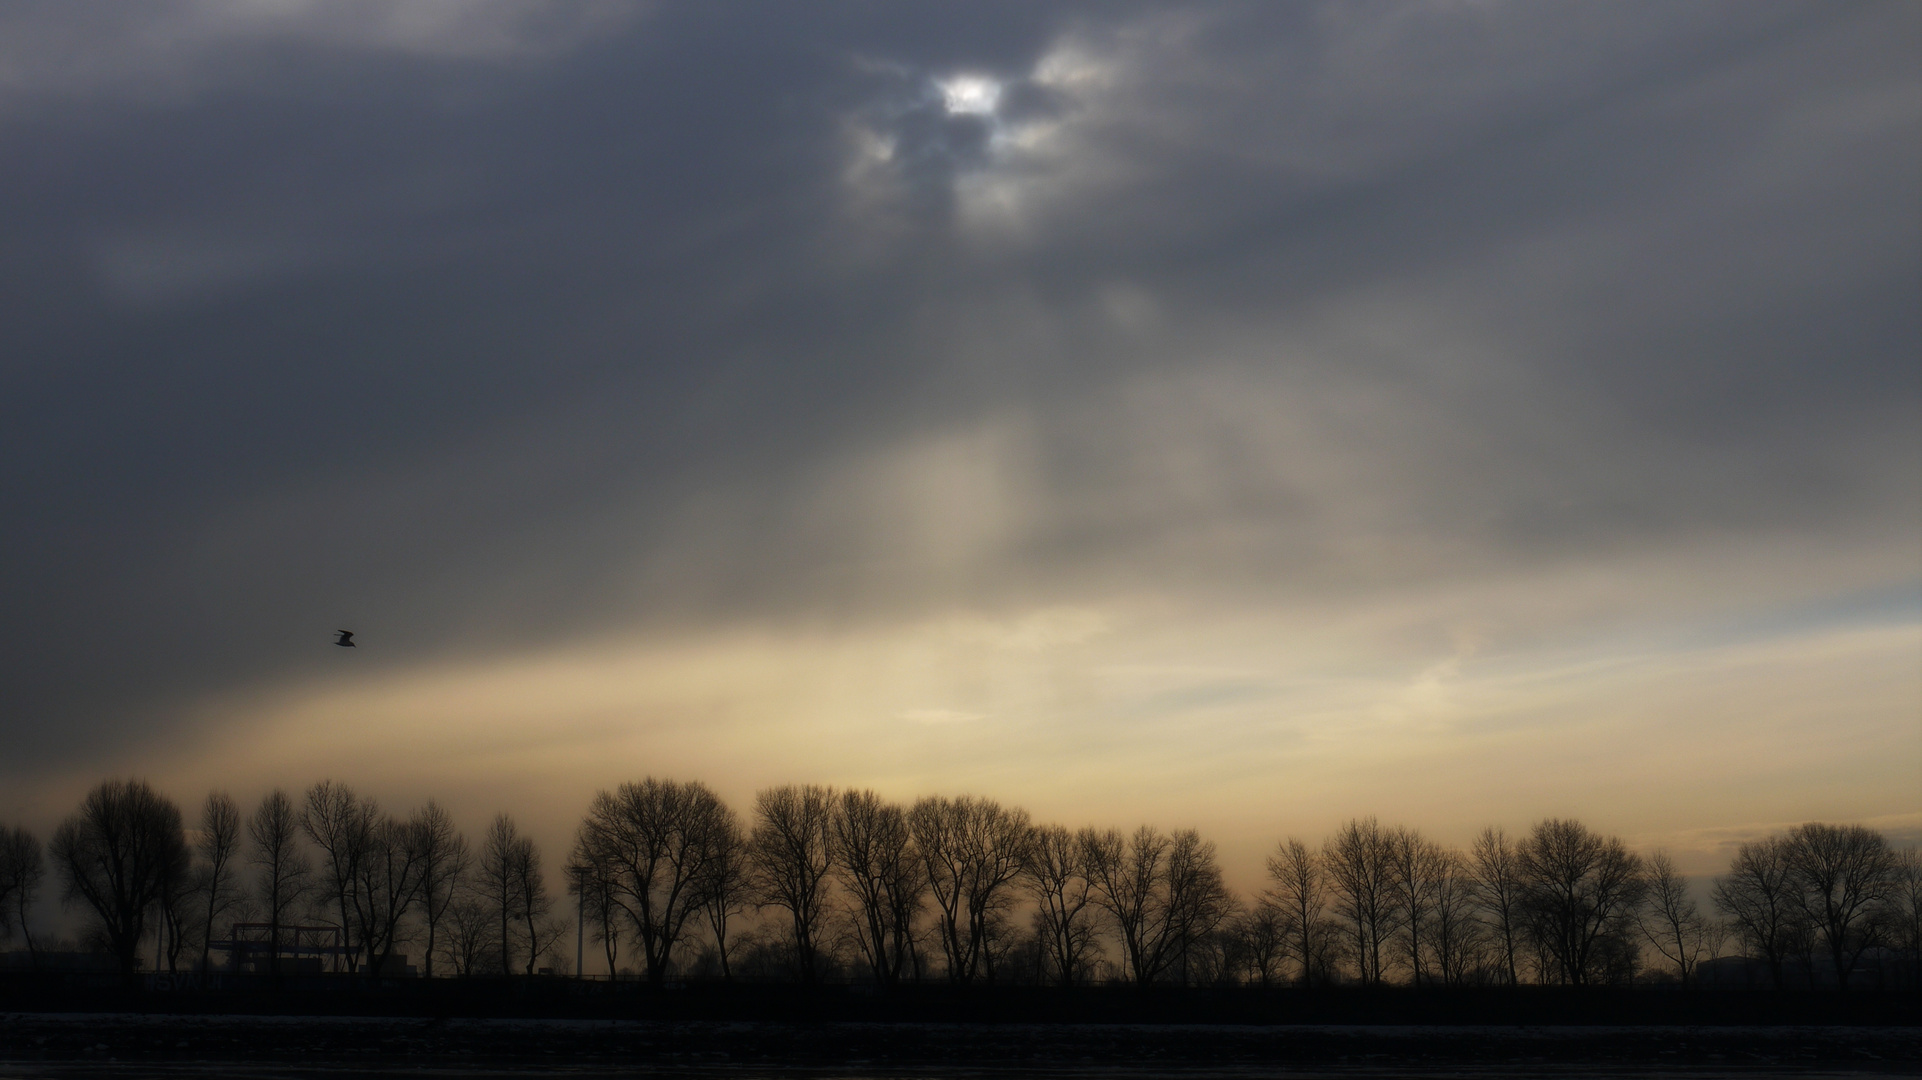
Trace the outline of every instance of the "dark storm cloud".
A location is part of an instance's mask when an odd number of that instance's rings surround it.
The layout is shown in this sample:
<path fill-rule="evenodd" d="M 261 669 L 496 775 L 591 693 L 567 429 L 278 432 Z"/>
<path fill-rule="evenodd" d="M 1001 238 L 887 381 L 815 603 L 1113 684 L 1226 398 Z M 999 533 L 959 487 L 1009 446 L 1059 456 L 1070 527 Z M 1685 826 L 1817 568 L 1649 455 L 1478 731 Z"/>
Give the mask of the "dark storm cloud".
<path fill-rule="evenodd" d="M 320 670 L 335 626 L 359 628 L 372 665 L 571 638 L 634 622 L 774 617 L 1080 582 L 1189 558 L 1194 533 L 1230 517 L 1267 539 L 1222 561 L 1218 584 L 1238 588 L 1281 553 L 1336 568 L 1356 536 L 1326 504 L 1340 471 L 1278 472 L 1233 433 L 1195 424 L 1142 444 L 1160 414 L 1109 406 L 1161 372 L 1249 373 L 1359 417 L 1324 446 L 1355 478 L 1360 531 L 1423 530 L 1436 542 L 1388 579 L 1759 529 L 1914 539 L 1918 259 L 1916 112 L 1916 9 L 1907 5 L 1329 5 L 605 8 L 570 22 L 565 5 L 492 3 L 462 23 L 411 29 L 394 4 L 360 4 L 361 25 L 306 9 L 240 34 L 191 5 L 128 17 L 120 6 L 60 3 L 0 15 L 0 236 L 0 454 L 4 454 L 5 705 L 26 761 L 87 755 L 98 741 L 222 686 Z M 834 471 L 915 436 L 1011 413 L 1037 419 L 1026 447 L 1045 503 L 990 560 L 950 576 L 889 561 L 894 535 L 832 492 Z M 953 108 L 942 88 L 961 76 L 990 80 L 1001 94 L 990 114 Z M 1212 488 L 1162 474 L 1169 445 L 1194 448 Z M 1412 296 L 1447 318 L 1397 326 L 1391 313 Z M 62 67 L 32 59 L 47 41 L 99 59 Z M 1021 208 L 998 226 L 980 194 L 999 189 Z M 1402 338 L 1459 325 L 1460 339 Z"/>
<path fill-rule="evenodd" d="M 453 578 L 445 604 L 486 609 L 493 577 L 521 560 L 571 562 L 546 546 L 614 497 L 667 493 L 704 469 L 758 460 L 814 422 L 835 431 L 862 408 L 846 391 L 887 377 L 875 349 L 856 340 L 849 356 L 821 344 L 841 327 L 881 320 L 887 296 L 829 295 L 804 285 L 812 229 L 838 167 L 832 119 L 867 93 L 842 47 L 808 28 L 687 18 L 663 18 L 532 68 L 352 50 L 287 37 L 213 48 L 257 53 L 238 78 L 156 106 L 140 101 L 142 86 L 25 88 L 11 113 L 5 189 L 10 360 L 4 422 L 9 504 L 11 594 L 24 598 L 9 626 L 13 698 L 36 734 L 55 716 L 221 679 L 299 651 L 312 626 L 355 618 L 387 622 L 437 569 Z M 215 556 L 195 562 L 189 549 L 210 517 L 302 490 L 316 493 L 315 510 L 288 509 L 299 535 L 270 525 L 251 550 L 214 537 Z M 558 457 L 517 464 L 492 449 L 525 437 L 517 428 L 585 408 L 593 433 L 564 432 Z M 407 506 L 381 505 L 382 480 L 450 460 L 427 490 L 394 494 Z M 577 588 L 591 592 L 605 571 L 588 551 Z M 572 589 L 558 594 L 531 607 L 567 609 Z M 418 632 L 446 621 L 440 608 L 407 629 Z"/>

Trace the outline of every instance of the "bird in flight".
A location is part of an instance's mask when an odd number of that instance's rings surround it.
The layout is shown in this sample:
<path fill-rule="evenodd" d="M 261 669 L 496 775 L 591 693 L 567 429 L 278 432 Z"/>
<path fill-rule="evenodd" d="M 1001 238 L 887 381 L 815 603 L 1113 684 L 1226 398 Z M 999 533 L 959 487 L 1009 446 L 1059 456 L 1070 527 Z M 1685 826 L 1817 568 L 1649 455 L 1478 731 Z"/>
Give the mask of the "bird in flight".
<path fill-rule="evenodd" d="M 353 636 L 353 632 L 345 630 L 336 631 L 339 635 L 335 645 L 345 647 L 356 647 L 356 643 L 351 640 Z"/>

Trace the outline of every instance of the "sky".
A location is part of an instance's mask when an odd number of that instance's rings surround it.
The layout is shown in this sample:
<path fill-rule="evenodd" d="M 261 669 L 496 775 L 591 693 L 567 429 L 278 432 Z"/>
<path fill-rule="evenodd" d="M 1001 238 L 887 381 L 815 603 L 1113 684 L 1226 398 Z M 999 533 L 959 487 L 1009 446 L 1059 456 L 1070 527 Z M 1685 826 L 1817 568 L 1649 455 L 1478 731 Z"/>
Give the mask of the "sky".
<path fill-rule="evenodd" d="M 435 796 L 472 832 L 509 810 L 559 859 L 593 791 L 650 775 L 704 781 L 744 812 L 758 788 L 789 782 L 992 797 L 1057 823 L 1201 828 L 1244 889 L 1275 842 L 1370 813 L 1459 845 L 1481 828 L 1569 815 L 1708 874 L 1741 842 L 1810 819 L 1870 822 L 1901 843 L 1922 839 L 1922 5 L 1871 1 L 705 4 L 578 0 L 21 0 L 0 11 L 0 761 L 0 819 L 46 832 L 105 777 L 143 776 L 190 808 L 216 786 L 242 799 L 338 778 L 402 811 Z"/>

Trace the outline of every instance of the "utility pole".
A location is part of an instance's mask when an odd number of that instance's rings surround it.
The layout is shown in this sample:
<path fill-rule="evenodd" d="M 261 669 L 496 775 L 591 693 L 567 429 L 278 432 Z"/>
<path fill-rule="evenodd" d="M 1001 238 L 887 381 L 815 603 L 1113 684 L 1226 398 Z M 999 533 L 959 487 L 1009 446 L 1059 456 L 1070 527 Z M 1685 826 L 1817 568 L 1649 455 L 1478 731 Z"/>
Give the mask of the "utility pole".
<path fill-rule="evenodd" d="M 575 864 L 569 868 L 574 873 L 577 898 L 577 950 L 575 970 L 577 980 L 584 979 L 584 935 L 585 913 L 585 883 L 588 867 L 582 864 Z"/>

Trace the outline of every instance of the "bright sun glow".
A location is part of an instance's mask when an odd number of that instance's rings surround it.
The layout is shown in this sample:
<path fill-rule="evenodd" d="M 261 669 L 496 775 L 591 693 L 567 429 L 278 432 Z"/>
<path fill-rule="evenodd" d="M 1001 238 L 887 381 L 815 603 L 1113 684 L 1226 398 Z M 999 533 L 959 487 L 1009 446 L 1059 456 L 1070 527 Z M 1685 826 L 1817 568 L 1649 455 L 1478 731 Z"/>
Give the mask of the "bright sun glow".
<path fill-rule="evenodd" d="M 942 94 L 945 108 L 950 115 L 992 115 L 996 110 L 1002 90 L 1001 83 L 988 77 L 973 75 L 961 75 L 935 83 Z"/>

